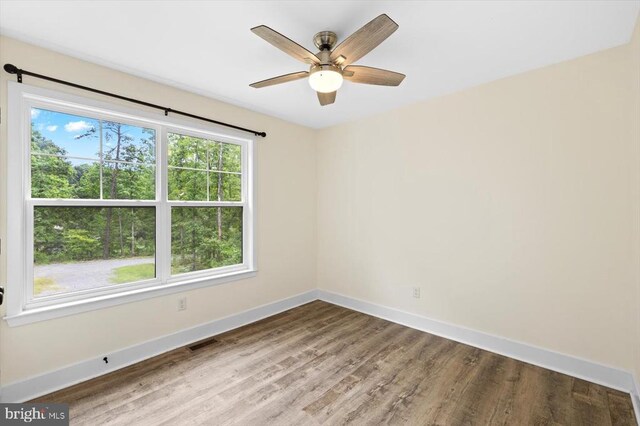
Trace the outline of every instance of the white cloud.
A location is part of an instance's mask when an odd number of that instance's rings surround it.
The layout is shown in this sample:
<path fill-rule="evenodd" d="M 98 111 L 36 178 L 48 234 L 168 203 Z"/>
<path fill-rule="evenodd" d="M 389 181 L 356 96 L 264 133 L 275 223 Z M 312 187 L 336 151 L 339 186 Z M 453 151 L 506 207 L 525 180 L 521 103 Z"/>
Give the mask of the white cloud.
<path fill-rule="evenodd" d="M 37 109 L 32 108 L 31 111 L 31 118 L 35 118 L 34 119 L 38 117 L 41 111 Z"/>
<path fill-rule="evenodd" d="M 58 126 L 56 125 L 50 125 L 45 128 L 50 132 L 55 132 L 57 130 Z"/>
<path fill-rule="evenodd" d="M 93 126 L 86 122 L 81 120 L 82 121 L 70 122 L 66 124 L 65 123 L 64 129 L 68 132 L 77 132 L 91 129 L 94 127 Z"/>

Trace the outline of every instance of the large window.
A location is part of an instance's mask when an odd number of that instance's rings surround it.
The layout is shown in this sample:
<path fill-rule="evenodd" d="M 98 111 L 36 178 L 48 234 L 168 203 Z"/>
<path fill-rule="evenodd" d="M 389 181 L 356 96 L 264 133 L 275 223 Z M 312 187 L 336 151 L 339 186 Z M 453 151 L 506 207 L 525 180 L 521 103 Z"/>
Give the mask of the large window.
<path fill-rule="evenodd" d="M 10 84 L 9 184 L 10 264 L 9 320 L 17 324 L 65 313 L 70 309 L 77 311 L 144 297 L 243 278 L 255 272 L 253 232 L 254 208 L 252 140 L 215 129 L 154 114 L 131 110 L 21 85 Z"/>

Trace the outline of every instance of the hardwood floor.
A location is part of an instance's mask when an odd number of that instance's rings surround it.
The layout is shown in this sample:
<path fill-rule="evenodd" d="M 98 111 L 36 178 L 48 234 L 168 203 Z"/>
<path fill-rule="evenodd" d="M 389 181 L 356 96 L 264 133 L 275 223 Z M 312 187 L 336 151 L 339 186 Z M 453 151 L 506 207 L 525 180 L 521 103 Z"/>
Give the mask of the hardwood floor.
<path fill-rule="evenodd" d="M 216 337 L 214 341 L 176 350 L 107 375 L 40 398 L 36 402 L 69 402 L 71 424 L 170 425 L 191 424 L 284 425 L 347 424 L 530 425 L 548 424 L 577 425 L 636 425 L 629 395 L 584 381 L 323 302 L 316 301 Z"/>

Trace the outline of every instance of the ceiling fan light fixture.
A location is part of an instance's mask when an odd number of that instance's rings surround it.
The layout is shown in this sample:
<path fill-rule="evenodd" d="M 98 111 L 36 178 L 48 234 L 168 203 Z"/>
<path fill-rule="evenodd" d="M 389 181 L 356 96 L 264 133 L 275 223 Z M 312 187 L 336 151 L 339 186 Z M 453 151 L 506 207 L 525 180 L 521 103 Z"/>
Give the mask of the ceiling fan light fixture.
<path fill-rule="evenodd" d="M 251 29 L 254 34 L 296 59 L 311 66 L 309 72 L 305 71 L 294 72 L 263 80 L 250 84 L 254 88 L 261 88 L 298 80 L 308 78 L 311 88 L 316 91 L 318 100 L 321 106 L 331 105 L 336 101 L 337 90 L 341 88 L 344 79 L 354 83 L 384 86 L 397 86 L 406 78 L 404 74 L 387 70 L 353 64 L 379 45 L 398 29 L 398 25 L 387 14 L 381 14 L 349 36 L 336 46 L 338 39 L 336 34 L 331 31 L 321 31 L 314 36 L 314 45 L 319 49 L 318 53 L 313 53 L 289 38 L 264 25 L 260 25 Z"/>
<path fill-rule="evenodd" d="M 343 76 L 340 68 L 332 65 L 321 65 L 312 67 L 309 76 L 309 83 L 312 89 L 321 93 L 329 93 L 334 92 L 340 88 L 343 82 Z"/>

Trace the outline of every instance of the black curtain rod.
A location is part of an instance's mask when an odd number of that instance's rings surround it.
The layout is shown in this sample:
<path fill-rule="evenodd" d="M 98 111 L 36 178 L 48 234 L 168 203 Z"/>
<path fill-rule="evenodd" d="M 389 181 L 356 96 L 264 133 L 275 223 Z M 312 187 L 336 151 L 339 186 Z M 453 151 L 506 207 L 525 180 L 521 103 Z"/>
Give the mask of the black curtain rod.
<path fill-rule="evenodd" d="M 193 114 L 165 107 L 160 105 L 154 104 L 136 99 L 123 96 L 109 92 L 96 89 L 70 82 L 20 69 L 12 64 L 4 64 L 4 70 L 10 74 L 16 74 L 18 83 L 22 83 L 22 76 L 25 75 L 53 82 L 103 95 L 112 97 L 141 105 L 162 110 L 164 111 L 165 116 L 171 113 L 177 114 L 188 117 L 227 127 L 246 132 L 252 133 L 257 136 L 266 137 L 266 133 L 253 130 L 222 122 Z"/>

